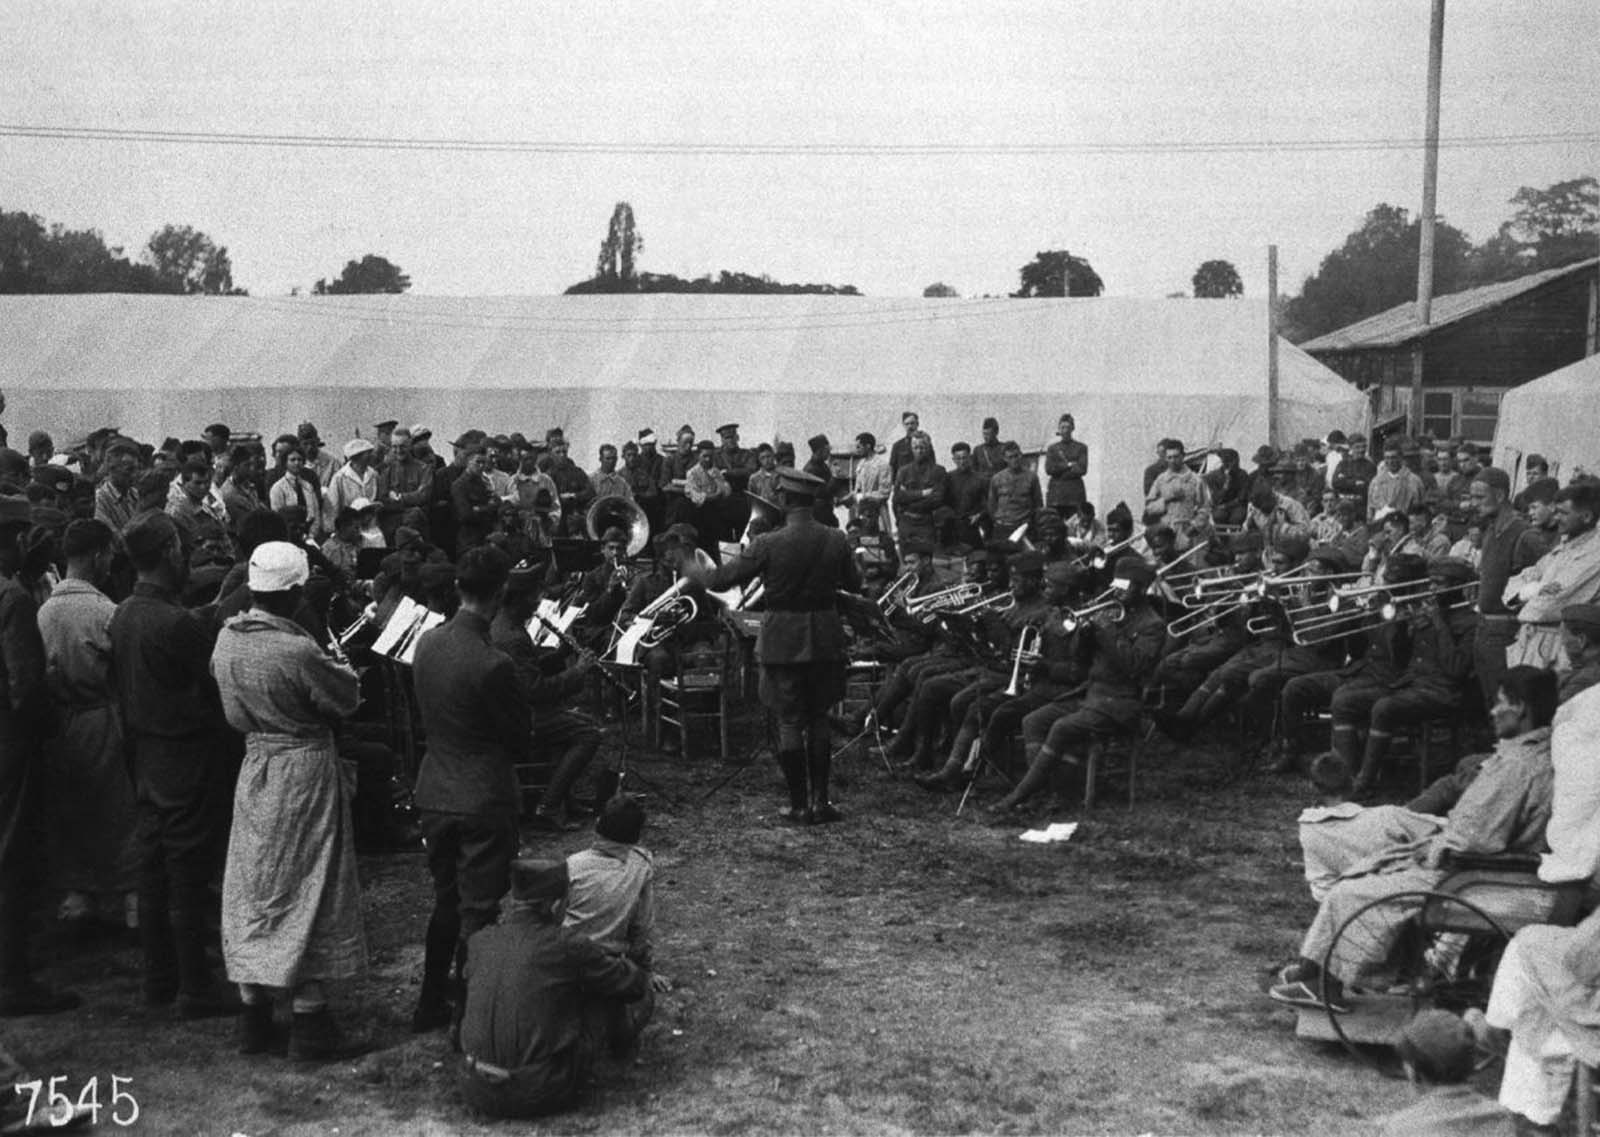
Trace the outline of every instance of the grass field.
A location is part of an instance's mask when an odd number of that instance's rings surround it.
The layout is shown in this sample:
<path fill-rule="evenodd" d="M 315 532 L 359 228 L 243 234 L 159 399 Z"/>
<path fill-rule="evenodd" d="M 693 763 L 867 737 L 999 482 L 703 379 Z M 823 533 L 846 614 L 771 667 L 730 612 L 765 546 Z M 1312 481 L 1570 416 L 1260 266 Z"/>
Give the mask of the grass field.
<path fill-rule="evenodd" d="M 163 1134 L 748 1133 L 1356 1133 L 1411 1098 L 1406 1085 L 1382 1079 L 1338 1049 L 1294 1040 L 1291 1015 L 1260 994 L 1267 967 L 1290 956 L 1313 909 L 1300 874 L 1292 818 L 1304 801 L 1300 784 L 1262 777 L 1220 786 L 1218 753 L 1156 743 L 1131 813 L 1112 792 L 1067 844 L 1036 846 L 954 815 L 955 802 L 889 776 L 874 754 L 853 752 L 841 761 L 844 824 L 802 831 L 774 823 L 778 777 L 768 754 L 717 788 L 738 767 L 710 758 L 636 763 L 652 819 L 646 837 L 658 863 L 658 966 L 677 981 L 649 1029 L 637 1065 L 602 1069 L 602 1083 L 584 1107 L 534 1126 L 481 1125 L 466 1116 L 451 1087 L 444 1035 L 409 1035 L 430 893 L 420 852 L 362 859 L 372 973 L 337 997 L 344 1015 L 375 1032 L 382 1049 L 359 1062 L 308 1069 L 234 1054 L 231 1022 L 149 1022 L 139 1004 L 137 950 L 61 948 L 50 976 L 83 992 L 87 1006 L 69 1016 L 4 1023 L 5 1038 L 38 1076 L 65 1075 L 74 1088 L 93 1075 L 130 1077 L 142 1118 L 128 1132 Z M 567 852 L 582 845 L 582 834 L 544 845 Z"/>

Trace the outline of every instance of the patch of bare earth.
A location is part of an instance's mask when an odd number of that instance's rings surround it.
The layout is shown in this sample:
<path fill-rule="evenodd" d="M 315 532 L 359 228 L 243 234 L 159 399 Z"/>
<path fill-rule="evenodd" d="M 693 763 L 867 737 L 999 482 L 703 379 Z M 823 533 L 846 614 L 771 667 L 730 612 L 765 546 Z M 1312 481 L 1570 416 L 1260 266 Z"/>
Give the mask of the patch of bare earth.
<path fill-rule="evenodd" d="M 1370 1119 L 1406 1104 L 1410 1092 L 1331 1048 L 1295 1041 L 1291 1016 L 1260 993 L 1266 967 L 1291 956 L 1312 908 L 1299 872 L 1292 818 L 1304 801 L 1296 783 L 1261 776 L 1221 785 L 1219 754 L 1157 742 L 1141 777 L 1139 805 L 1129 812 L 1113 788 L 1068 844 L 1036 846 L 954 815 L 956 803 L 889 776 L 874 753 L 853 751 L 841 760 L 844 824 L 807 830 L 778 826 L 776 767 L 764 752 L 743 772 L 714 758 L 636 761 L 632 788 L 646 792 L 658 869 L 658 963 L 678 984 L 662 1001 L 636 1065 L 602 1067 L 599 1087 L 581 1108 L 534 1125 L 503 1126 L 470 1119 L 452 1090 L 445 1036 L 408 1034 L 430 893 L 421 853 L 363 858 L 371 975 L 339 995 L 343 1015 L 375 1033 L 382 1049 L 358 1062 L 307 1069 L 235 1055 L 229 1020 L 184 1024 L 146 1019 L 139 1005 L 138 952 L 130 947 L 62 948 L 51 975 L 85 994 L 86 1009 L 63 1017 L 5 1023 L 5 1037 L 36 1073 L 131 1078 L 143 1115 L 131 1133 L 224 1135 L 562 1133 L 1362 1133 Z M 551 852 L 581 846 L 577 836 L 544 842 Z M 756 742 L 736 732 L 737 754 L 748 754 Z M 999 787 L 985 784 L 975 799 L 994 800 Z"/>

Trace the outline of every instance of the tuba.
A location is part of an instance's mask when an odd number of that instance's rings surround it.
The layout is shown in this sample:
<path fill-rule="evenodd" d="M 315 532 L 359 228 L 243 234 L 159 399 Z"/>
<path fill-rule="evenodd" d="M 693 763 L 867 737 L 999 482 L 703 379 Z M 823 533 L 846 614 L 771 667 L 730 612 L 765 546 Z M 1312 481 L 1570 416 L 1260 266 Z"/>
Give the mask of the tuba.
<path fill-rule="evenodd" d="M 614 527 L 622 530 L 628 534 L 626 557 L 637 557 L 648 545 L 651 534 L 650 522 L 641 507 L 621 495 L 608 495 L 593 502 L 586 513 L 585 528 L 589 539 L 598 541 L 606 530 Z"/>

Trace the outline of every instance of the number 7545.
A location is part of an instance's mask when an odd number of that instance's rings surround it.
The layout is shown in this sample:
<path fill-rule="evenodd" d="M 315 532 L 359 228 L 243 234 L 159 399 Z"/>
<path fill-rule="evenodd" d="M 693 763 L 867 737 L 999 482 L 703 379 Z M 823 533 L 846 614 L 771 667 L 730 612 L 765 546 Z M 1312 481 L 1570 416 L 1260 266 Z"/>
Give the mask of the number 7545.
<path fill-rule="evenodd" d="M 110 1121 L 121 1127 L 131 1126 L 140 1117 L 140 1107 L 131 1089 L 132 1078 L 114 1075 L 109 1080 L 111 1093 L 108 1105 L 101 1107 L 99 1075 L 91 1076 L 74 1099 L 68 1095 L 68 1075 L 58 1075 L 46 1080 L 39 1079 L 14 1084 L 15 1094 L 30 1096 L 24 1126 L 34 1125 L 42 1100 L 48 1112 L 41 1118 L 53 1126 L 64 1126 L 79 1116 L 87 1115 L 91 1126 L 99 1124 L 99 1114 L 106 1107 Z"/>

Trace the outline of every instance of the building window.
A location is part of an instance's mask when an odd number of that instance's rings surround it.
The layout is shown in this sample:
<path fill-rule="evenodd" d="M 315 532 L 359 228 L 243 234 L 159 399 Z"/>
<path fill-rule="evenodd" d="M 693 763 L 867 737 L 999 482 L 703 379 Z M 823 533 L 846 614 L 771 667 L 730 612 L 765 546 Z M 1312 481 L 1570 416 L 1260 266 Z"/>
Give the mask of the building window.
<path fill-rule="evenodd" d="M 1426 390 L 1423 394 L 1422 430 L 1436 439 L 1444 439 L 1459 436 L 1469 441 L 1488 443 L 1493 440 L 1503 390 L 1498 389 L 1452 388 Z"/>

